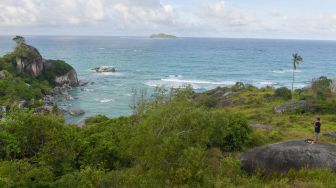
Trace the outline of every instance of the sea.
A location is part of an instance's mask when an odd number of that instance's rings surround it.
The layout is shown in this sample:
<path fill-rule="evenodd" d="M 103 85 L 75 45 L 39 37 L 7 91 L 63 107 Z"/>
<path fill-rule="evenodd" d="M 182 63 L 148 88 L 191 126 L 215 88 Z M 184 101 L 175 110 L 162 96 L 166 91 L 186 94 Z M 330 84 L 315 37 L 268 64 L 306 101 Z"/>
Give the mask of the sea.
<path fill-rule="evenodd" d="M 293 52 L 300 54 L 304 60 L 298 67 L 295 73 L 296 77 L 295 88 L 301 88 L 307 85 L 315 78 L 326 76 L 332 78 L 336 77 L 336 41 L 284 40 L 260 39 L 197 38 L 180 38 L 168 40 L 157 40 L 146 37 L 103 37 L 81 36 L 26 36 L 27 43 L 37 48 L 45 59 L 61 59 L 72 65 L 77 71 L 79 79 L 89 81 L 88 85 L 74 89 L 69 93 L 78 100 L 71 101 L 58 101 L 59 106 L 66 109 L 82 109 L 86 113 L 82 116 L 77 117 L 65 116 L 68 122 L 78 122 L 87 117 L 101 114 L 110 117 L 126 116 L 131 114 L 135 99 L 134 93 L 146 93 L 147 97 L 152 94 L 155 87 L 174 88 L 184 87 L 188 85 L 192 86 L 196 92 L 201 92 L 219 87 L 232 85 L 239 81 L 261 87 L 269 86 L 278 87 L 291 86 L 293 65 L 291 60 Z M 0 36 L 0 56 L 13 50 L 15 43 L 11 40 L 12 36 Z M 97 73 L 90 69 L 101 66 L 113 66 L 118 70 L 114 73 Z"/>

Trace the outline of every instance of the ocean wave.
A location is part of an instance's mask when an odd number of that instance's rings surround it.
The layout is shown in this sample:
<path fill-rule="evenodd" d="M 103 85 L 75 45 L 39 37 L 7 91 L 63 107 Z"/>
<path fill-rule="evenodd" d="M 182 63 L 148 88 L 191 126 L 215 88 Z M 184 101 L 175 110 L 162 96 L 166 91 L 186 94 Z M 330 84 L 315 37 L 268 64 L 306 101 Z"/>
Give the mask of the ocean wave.
<path fill-rule="evenodd" d="M 101 103 L 107 103 L 112 102 L 115 100 L 113 99 L 104 98 L 102 99 L 95 99 L 95 100 L 100 102 Z"/>
<path fill-rule="evenodd" d="M 261 82 L 257 82 L 256 85 L 257 87 L 261 87 L 270 86 L 278 85 L 278 83 L 277 82 L 269 81 L 259 81 Z"/>
<path fill-rule="evenodd" d="M 271 72 L 279 74 L 291 73 L 294 71 L 291 69 L 277 69 L 279 70 L 274 70 Z M 296 74 L 297 73 L 303 72 L 300 70 L 295 70 Z"/>
<path fill-rule="evenodd" d="M 89 92 L 93 92 L 94 90 L 95 89 L 84 88 L 81 90 Z"/>
<path fill-rule="evenodd" d="M 108 76 L 124 76 L 124 74 L 120 72 L 103 72 L 101 73 L 97 73 L 97 75 Z"/>
<path fill-rule="evenodd" d="M 177 88 L 183 88 L 189 86 L 190 86 L 195 89 L 204 89 L 208 90 L 209 89 L 213 89 L 220 86 L 228 86 L 233 85 L 237 82 L 233 81 L 218 81 L 198 80 L 192 80 L 182 79 L 182 75 L 170 75 L 169 77 L 163 78 L 159 80 L 150 80 L 144 83 L 147 85 L 153 87 L 158 87 Z"/>
<path fill-rule="evenodd" d="M 101 47 L 97 49 L 101 50 L 105 50 L 105 48 Z"/>

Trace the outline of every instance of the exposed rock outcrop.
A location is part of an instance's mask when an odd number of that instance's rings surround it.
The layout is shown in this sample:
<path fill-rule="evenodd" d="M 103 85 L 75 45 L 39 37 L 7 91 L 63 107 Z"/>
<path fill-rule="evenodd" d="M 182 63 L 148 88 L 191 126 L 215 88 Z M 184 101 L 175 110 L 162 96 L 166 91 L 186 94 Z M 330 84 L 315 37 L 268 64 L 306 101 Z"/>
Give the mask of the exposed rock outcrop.
<path fill-rule="evenodd" d="M 282 105 L 275 108 L 274 111 L 277 113 L 283 113 L 287 111 L 294 110 L 302 107 L 306 107 L 307 106 L 307 102 L 303 100 L 299 101 L 298 101 Z"/>
<path fill-rule="evenodd" d="M 14 52 L 16 64 L 16 71 L 20 73 L 25 73 L 30 75 L 34 77 L 43 77 L 51 79 L 53 83 L 51 84 L 62 85 L 66 83 L 72 86 L 77 86 L 78 84 L 77 74 L 75 70 L 68 64 L 62 61 L 56 60 L 47 60 L 43 58 L 37 49 L 29 45 L 22 43 L 24 44 L 19 44 L 16 48 Z"/>
<path fill-rule="evenodd" d="M 78 80 L 76 71 L 73 69 L 71 70 L 65 74 L 64 75 L 56 76 L 55 78 L 55 82 L 57 85 L 61 85 L 68 84 L 72 86 L 77 86 L 78 84 Z"/>
<path fill-rule="evenodd" d="M 255 130 L 257 129 L 261 129 L 268 130 L 272 129 L 272 126 L 271 125 L 257 124 L 253 124 L 249 126 L 251 127 L 251 128 Z"/>
<path fill-rule="evenodd" d="M 334 93 L 336 93 L 336 79 L 333 79 L 330 84 L 330 90 Z"/>
<path fill-rule="evenodd" d="M 310 144 L 306 143 L 302 140 L 298 140 L 294 141 L 289 141 L 265 146 L 254 149 L 241 155 L 240 159 L 242 163 L 242 166 L 247 172 L 252 173 L 257 170 L 261 170 L 263 173 L 280 172 L 285 172 L 291 169 L 312 168 L 324 168 L 336 171 L 336 145 L 334 144 L 321 143 L 317 144 Z"/>
<path fill-rule="evenodd" d="M 323 136 L 330 138 L 336 138 L 336 133 L 324 133 Z"/>
<path fill-rule="evenodd" d="M 28 106 L 28 102 L 25 100 L 21 100 L 20 102 L 19 100 L 18 107 L 18 108 L 23 109 L 21 108 L 26 108 Z"/>
<path fill-rule="evenodd" d="M 34 77 L 37 77 L 42 75 L 44 70 L 44 66 L 43 59 L 41 55 L 36 48 L 33 47 L 24 43 L 17 46 L 15 51 L 16 57 L 16 68 L 19 73 L 25 73 L 29 74 Z"/>

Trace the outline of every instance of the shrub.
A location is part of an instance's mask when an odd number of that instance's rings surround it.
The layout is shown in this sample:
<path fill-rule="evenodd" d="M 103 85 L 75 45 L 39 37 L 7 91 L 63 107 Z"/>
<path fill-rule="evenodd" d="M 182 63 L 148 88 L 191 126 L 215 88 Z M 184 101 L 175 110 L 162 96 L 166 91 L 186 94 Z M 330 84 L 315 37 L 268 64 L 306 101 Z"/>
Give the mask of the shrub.
<path fill-rule="evenodd" d="M 286 87 L 279 87 L 281 88 L 277 88 L 275 91 L 275 92 L 274 96 L 279 98 L 284 99 L 286 100 L 291 99 L 292 93 L 291 95 L 291 90 L 290 90 Z"/>
<path fill-rule="evenodd" d="M 321 100 L 327 99 L 326 98 L 329 94 L 330 96 L 331 91 L 330 88 L 331 80 L 326 77 L 322 77 L 324 76 L 321 77 L 317 79 L 314 79 L 312 82 L 312 90 L 314 94 L 316 99 Z"/>

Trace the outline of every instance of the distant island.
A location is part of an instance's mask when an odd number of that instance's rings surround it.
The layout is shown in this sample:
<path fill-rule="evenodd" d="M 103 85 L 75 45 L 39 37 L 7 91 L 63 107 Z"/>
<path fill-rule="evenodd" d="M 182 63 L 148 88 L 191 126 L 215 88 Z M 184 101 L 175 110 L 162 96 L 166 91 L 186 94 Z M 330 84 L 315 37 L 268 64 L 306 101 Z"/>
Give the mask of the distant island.
<path fill-rule="evenodd" d="M 177 37 L 173 35 L 169 35 L 164 33 L 161 33 L 157 34 L 153 34 L 149 37 L 152 39 L 173 39 L 177 38 Z"/>

